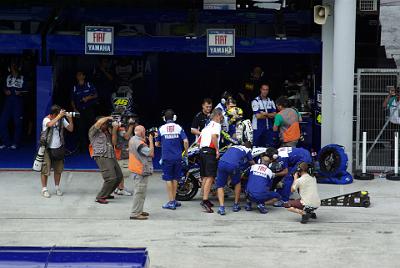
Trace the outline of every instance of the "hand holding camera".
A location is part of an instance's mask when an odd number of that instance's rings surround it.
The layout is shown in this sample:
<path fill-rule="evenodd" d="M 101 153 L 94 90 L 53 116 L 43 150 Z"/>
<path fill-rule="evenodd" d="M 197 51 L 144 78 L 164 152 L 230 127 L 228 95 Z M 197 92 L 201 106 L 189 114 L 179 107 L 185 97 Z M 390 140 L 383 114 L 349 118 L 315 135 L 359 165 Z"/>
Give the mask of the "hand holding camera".
<path fill-rule="evenodd" d="M 63 118 L 66 114 L 66 111 L 62 109 L 61 109 L 58 115 L 59 119 Z"/>

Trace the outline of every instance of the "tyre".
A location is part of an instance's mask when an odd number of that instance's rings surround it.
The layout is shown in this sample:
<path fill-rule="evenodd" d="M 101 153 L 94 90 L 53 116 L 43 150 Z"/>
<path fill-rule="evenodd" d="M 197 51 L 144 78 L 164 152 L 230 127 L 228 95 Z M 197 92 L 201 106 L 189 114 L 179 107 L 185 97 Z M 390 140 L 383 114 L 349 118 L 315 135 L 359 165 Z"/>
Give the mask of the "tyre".
<path fill-rule="evenodd" d="M 181 183 L 179 181 L 176 195 L 176 199 L 179 201 L 187 201 L 191 200 L 195 197 L 198 192 L 199 188 L 199 183 L 194 174 L 192 172 L 189 176 L 183 179 Z"/>
<path fill-rule="evenodd" d="M 319 174 L 325 177 L 338 177 L 342 174 L 346 172 L 347 166 L 348 158 L 342 146 L 334 144 L 331 144 L 326 146 L 321 149 L 318 155 L 319 169 Z"/>
<path fill-rule="evenodd" d="M 368 208 L 370 205 L 370 201 L 368 200 L 364 200 L 362 204 L 363 204 L 363 207 Z"/>

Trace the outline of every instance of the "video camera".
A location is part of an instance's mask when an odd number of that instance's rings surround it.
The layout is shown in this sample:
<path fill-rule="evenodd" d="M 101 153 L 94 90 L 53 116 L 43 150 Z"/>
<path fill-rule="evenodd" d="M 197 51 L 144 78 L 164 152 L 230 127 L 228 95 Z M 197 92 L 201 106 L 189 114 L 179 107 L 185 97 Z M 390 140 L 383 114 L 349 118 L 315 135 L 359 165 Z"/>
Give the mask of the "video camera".
<path fill-rule="evenodd" d="M 118 124 L 118 125 L 123 127 L 127 127 L 136 123 L 138 123 L 138 117 L 136 114 L 130 113 L 121 113 L 123 114 L 117 113 L 112 113 L 111 115 L 113 119 L 110 122 L 110 126 L 112 126 L 113 122 L 119 123 Z"/>
<path fill-rule="evenodd" d="M 147 138 L 151 133 L 154 137 L 155 133 L 159 132 L 158 131 L 158 128 L 157 127 L 154 127 L 147 129 L 145 134 Z"/>

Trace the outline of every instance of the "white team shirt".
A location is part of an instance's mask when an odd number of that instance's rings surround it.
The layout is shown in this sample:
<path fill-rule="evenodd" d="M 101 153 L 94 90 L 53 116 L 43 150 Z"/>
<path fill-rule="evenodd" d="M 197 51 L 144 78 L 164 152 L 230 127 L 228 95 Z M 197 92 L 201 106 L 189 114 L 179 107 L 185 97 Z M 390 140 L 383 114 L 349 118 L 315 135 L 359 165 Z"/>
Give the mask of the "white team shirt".
<path fill-rule="evenodd" d="M 53 133 L 52 137 L 50 141 L 49 148 L 55 149 L 61 147 L 62 145 L 60 138 L 59 127 L 60 121 L 58 121 L 53 127 Z M 46 116 L 43 120 L 42 127 L 42 131 L 46 131 L 48 127 L 46 126 L 48 122 L 52 121 L 47 117 Z M 69 126 L 69 125 L 68 121 L 64 118 L 63 117 L 62 121 L 65 128 Z"/>
<path fill-rule="evenodd" d="M 221 129 L 221 124 L 218 123 L 214 121 L 211 121 L 201 132 L 199 139 L 200 148 L 207 147 L 213 147 L 217 149 L 219 144 Z M 212 140 L 212 135 L 214 135 L 214 134 L 218 135 L 218 144 L 214 145 L 211 144 Z"/>
<path fill-rule="evenodd" d="M 216 107 L 214 108 L 217 109 L 217 108 L 221 109 L 224 117 L 224 121 L 223 121 L 221 126 L 222 130 L 225 130 L 223 131 L 228 132 L 229 130 L 229 119 L 227 115 L 227 110 L 225 106 L 221 103 L 218 103 Z"/>

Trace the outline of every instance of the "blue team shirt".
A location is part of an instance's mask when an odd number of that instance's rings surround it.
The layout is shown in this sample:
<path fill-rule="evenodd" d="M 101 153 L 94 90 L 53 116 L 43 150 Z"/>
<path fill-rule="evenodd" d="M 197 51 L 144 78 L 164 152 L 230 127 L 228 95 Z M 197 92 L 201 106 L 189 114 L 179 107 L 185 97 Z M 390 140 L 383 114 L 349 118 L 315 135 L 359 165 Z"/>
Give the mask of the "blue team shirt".
<path fill-rule="evenodd" d="M 160 127 L 158 131 L 158 136 L 155 141 L 161 142 L 162 148 L 162 160 L 177 161 L 182 159 L 182 153 L 183 149 L 182 142 L 183 140 L 188 139 L 182 127 L 172 121 L 168 121 L 168 122 Z"/>
<path fill-rule="evenodd" d="M 79 110 L 83 110 L 91 106 L 96 103 L 96 99 L 93 99 L 85 103 L 86 102 L 81 101 L 82 99 L 83 98 L 97 93 L 95 87 L 91 84 L 88 82 L 86 82 L 82 85 L 77 84 L 73 87 L 72 98 L 73 100 L 77 109 Z"/>
<path fill-rule="evenodd" d="M 272 172 L 266 165 L 262 164 L 256 164 L 251 167 L 247 183 L 246 190 L 252 197 L 257 198 L 264 195 L 270 191 L 270 188 L 272 184 Z"/>
<path fill-rule="evenodd" d="M 278 149 L 278 154 L 280 158 L 284 159 L 287 163 L 288 167 L 290 167 L 291 171 L 291 174 L 296 169 L 298 164 L 302 162 L 312 163 L 312 158 L 310 153 L 308 150 L 301 148 L 283 147 Z"/>
<path fill-rule="evenodd" d="M 236 167 L 239 167 L 243 162 L 252 160 L 253 158 L 252 159 L 251 149 L 241 145 L 234 145 L 229 148 L 222 156 L 220 160 L 221 161 L 228 163 Z"/>
<path fill-rule="evenodd" d="M 262 129 L 272 130 L 274 122 L 274 120 L 269 118 L 263 119 L 257 119 L 255 115 L 261 112 L 266 112 L 271 113 L 276 112 L 276 107 L 274 101 L 269 98 L 263 99 L 259 96 L 252 101 L 253 118 L 252 121 L 252 125 L 254 130 L 264 130 Z"/>

